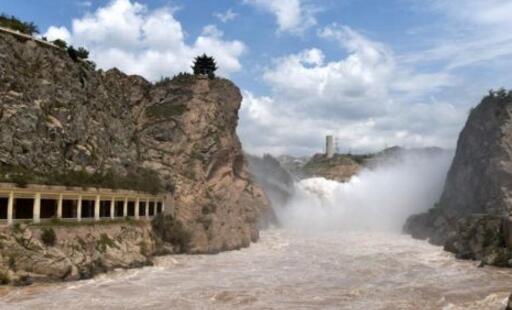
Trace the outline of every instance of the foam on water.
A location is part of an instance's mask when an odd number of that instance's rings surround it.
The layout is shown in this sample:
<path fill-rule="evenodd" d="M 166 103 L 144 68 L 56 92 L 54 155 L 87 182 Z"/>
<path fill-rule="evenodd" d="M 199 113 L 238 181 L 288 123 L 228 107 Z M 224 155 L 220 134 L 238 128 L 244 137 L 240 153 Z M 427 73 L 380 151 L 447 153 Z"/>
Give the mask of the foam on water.
<path fill-rule="evenodd" d="M 285 227 L 312 230 L 351 230 L 392 231 L 399 232 L 407 217 L 415 213 L 423 212 L 432 207 L 439 198 L 443 187 L 445 178 L 452 155 L 448 153 L 440 153 L 435 155 L 421 154 L 407 155 L 400 160 L 392 159 L 381 162 L 378 166 L 372 169 L 365 169 L 346 183 L 341 183 L 321 178 L 314 178 L 303 180 L 296 184 L 295 195 L 287 205 L 277 210 L 277 215 Z"/>

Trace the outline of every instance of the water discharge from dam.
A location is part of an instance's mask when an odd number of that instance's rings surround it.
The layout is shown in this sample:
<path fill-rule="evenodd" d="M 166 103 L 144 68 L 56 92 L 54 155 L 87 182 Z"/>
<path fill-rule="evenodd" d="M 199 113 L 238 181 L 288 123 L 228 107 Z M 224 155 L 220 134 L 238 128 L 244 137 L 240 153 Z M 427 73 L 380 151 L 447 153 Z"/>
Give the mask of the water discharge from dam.
<path fill-rule="evenodd" d="M 243 250 L 221 253 L 217 255 L 171 256 L 159 257 L 153 267 L 114 272 L 84 281 L 69 283 L 38 285 L 26 288 L 5 288 L 0 291 L 0 309 L 241 309 L 503 309 L 512 288 L 512 274 L 511 270 L 489 267 L 477 268 L 477 262 L 457 260 L 441 248 L 400 234 L 400 228 L 408 215 L 429 208 L 438 199 L 450 157 L 411 157 L 399 162 L 386 162 L 374 169 L 365 170 L 349 182 L 343 184 L 316 178 L 297 183 L 295 194 L 289 203 L 278 211 L 278 217 L 284 223 L 284 228 L 263 230 L 260 241 Z"/>
<path fill-rule="evenodd" d="M 374 168 L 363 169 L 359 174 L 351 178 L 349 182 L 341 183 L 320 178 L 312 178 L 303 180 L 296 184 L 295 194 L 286 207 L 277 209 L 277 216 L 284 227 L 314 231 L 320 230 L 367 231 L 384 231 L 399 232 L 409 215 L 424 212 L 433 206 L 440 197 L 449 165 L 452 158 L 451 152 L 441 152 L 433 154 L 419 152 L 417 153 L 384 159 L 374 164 Z"/>

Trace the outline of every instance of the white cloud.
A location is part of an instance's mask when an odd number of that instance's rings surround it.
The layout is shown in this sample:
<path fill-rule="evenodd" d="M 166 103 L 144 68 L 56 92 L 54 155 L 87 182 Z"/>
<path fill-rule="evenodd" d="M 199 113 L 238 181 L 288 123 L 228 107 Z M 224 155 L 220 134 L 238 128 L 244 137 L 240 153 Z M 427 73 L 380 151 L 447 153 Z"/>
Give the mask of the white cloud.
<path fill-rule="evenodd" d="M 320 30 L 319 37 L 337 42 L 347 54 L 336 60 L 329 61 L 322 50 L 313 48 L 279 58 L 264 73 L 263 78 L 273 90 L 270 97 L 259 97 L 248 91 L 244 92 L 239 131 L 247 151 L 256 152 L 308 154 L 321 151 L 323 146 L 323 137 L 327 134 L 334 134 L 339 138 L 342 151 L 371 151 L 393 145 L 412 147 L 434 145 L 453 147 L 454 139 L 466 114 L 464 108 L 434 99 L 425 99 L 426 94 L 431 96 L 444 88 L 453 86 L 457 81 L 444 72 L 419 72 L 413 68 L 397 64 L 396 57 L 388 47 L 378 42 L 372 41 L 347 26 L 333 25 Z"/>
<path fill-rule="evenodd" d="M 477 24 L 483 26 L 500 27 L 507 26 L 512 26 L 512 3 L 508 0 L 431 0 L 434 7 L 441 12 L 460 20 L 460 22 Z M 506 31 L 506 29 L 499 29 L 499 31 Z"/>
<path fill-rule="evenodd" d="M 214 17 L 218 18 L 221 22 L 226 23 L 230 21 L 235 19 L 238 16 L 231 8 L 226 11 L 227 12 L 221 13 L 213 13 Z"/>
<path fill-rule="evenodd" d="M 50 26 L 44 35 L 49 41 L 52 41 L 58 39 L 69 41 L 71 37 L 71 35 L 68 30 L 64 27 L 60 27 Z"/>
<path fill-rule="evenodd" d="M 308 28 L 317 24 L 317 22 L 314 16 L 315 10 L 311 7 L 304 4 L 304 0 L 281 0 L 277 1 L 273 0 L 244 0 L 244 2 L 271 13 L 276 16 L 279 31 L 291 32 L 292 33 L 299 34 Z"/>
<path fill-rule="evenodd" d="M 433 46 L 423 51 L 415 51 L 403 59 L 411 63 L 418 62 L 441 62 L 449 70 L 457 69 L 477 65 L 512 55 L 512 17 L 512 2 L 508 0 L 431 0 L 427 2 L 421 1 L 421 8 L 426 7 L 445 18 L 436 26 L 444 32 L 436 31 L 436 40 Z"/>
<path fill-rule="evenodd" d="M 186 44 L 185 39 L 185 32 L 180 22 L 174 18 L 172 9 L 166 7 L 153 10 L 149 10 L 145 5 L 129 0 L 114 0 L 105 6 L 99 8 L 94 12 L 73 20 L 71 30 L 61 27 L 51 26 L 45 35 L 54 38 L 62 38 L 74 45 L 85 46 L 90 50 L 92 59 L 102 68 L 116 67 L 130 74 L 139 74 L 149 79 L 154 80 L 183 71 L 189 71 L 193 57 L 199 54 L 206 53 L 215 57 L 219 66 L 220 74 L 228 75 L 241 69 L 240 58 L 247 48 L 243 42 L 235 40 L 231 41 L 224 39 L 224 33 L 212 25 L 208 25 L 192 44 Z"/>

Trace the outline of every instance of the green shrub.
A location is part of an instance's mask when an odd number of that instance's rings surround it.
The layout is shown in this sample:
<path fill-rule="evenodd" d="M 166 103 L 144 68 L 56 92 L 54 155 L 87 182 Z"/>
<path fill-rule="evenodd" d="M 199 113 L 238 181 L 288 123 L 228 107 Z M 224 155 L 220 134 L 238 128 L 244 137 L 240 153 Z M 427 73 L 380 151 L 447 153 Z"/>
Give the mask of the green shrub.
<path fill-rule="evenodd" d="M 123 175 L 111 169 L 102 172 L 90 173 L 84 170 L 77 171 L 53 172 L 41 173 L 31 170 L 19 167 L 5 166 L 0 165 L 0 182 L 11 182 L 16 184 L 20 187 L 25 187 L 30 184 L 58 185 L 72 187 L 81 187 L 85 189 L 90 187 L 134 190 L 154 194 L 158 194 L 164 192 L 165 188 L 157 172 L 149 168 L 137 167 L 129 169 L 127 173 Z"/>
<path fill-rule="evenodd" d="M 67 52 L 69 56 L 74 62 L 78 61 L 79 58 L 77 50 L 76 50 L 72 45 L 67 48 Z"/>
<path fill-rule="evenodd" d="M 3 272 L 0 272 L 0 285 L 5 285 L 10 283 L 10 279 L 8 274 Z"/>
<path fill-rule="evenodd" d="M 167 242 L 177 247 L 178 247 L 178 252 L 182 253 L 188 250 L 191 239 L 191 233 L 187 230 L 185 228 L 181 222 L 170 215 L 158 214 L 152 221 L 152 228 L 156 235 L 160 237 L 162 241 Z"/>
<path fill-rule="evenodd" d="M 87 59 L 89 56 L 89 51 L 83 47 L 79 47 L 76 51 L 78 57 L 82 59 Z"/>
<path fill-rule="evenodd" d="M 156 104 L 151 106 L 146 109 L 146 114 L 148 117 L 155 118 L 167 118 L 181 115 L 187 111 L 188 110 L 185 104 L 176 104 L 164 103 L 162 104 Z"/>
<path fill-rule="evenodd" d="M 54 228 L 44 228 L 41 235 L 41 241 L 47 246 L 54 246 L 56 242 L 57 238 L 54 230 L 52 229 Z"/>
<path fill-rule="evenodd" d="M 8 265 L 11 270 L 16 271 L 17 269 L 16 264 L 16 260 L 14 256 L 10 256 L 8 260 Z"/>
<path fill-rule="evenodd" d="M 59 39 L 55 39 L 57 40 L 52 41 L 53 44 L 63 49 L 66 49 L 67 47 L 67 43 L 63 40 Z"/>
<path fill-rule="evenodd" d="M 118 245 L 116 244 L 114 240 L 110 238 L 107 234 L 103 233 L 100 236 L 100 238 L 97 243 L 97 245 L 96 247 L 99 251 L 104 252 L 106 251 L 107 247 L 111 248 L 115 248 L 119 249 Z"/>
<path fill-rule="evenodd" d="M 32 35 L 36 33 L 39 33 L 38 27 L 32 22 L 24 22 L 13 16 L 9 16 L 1 13 L 0 18 L 0 26 L 3 27 L 18 31 L 25 34 Z"/>
<path fill-rule="evenodd" d="M 171 81 L 176 84 L 186 84 L 190 83 L 194 80 L 194 76 L 192 74 L 184 72 L 181 72 L 179 73 L 173 77 Z"/>

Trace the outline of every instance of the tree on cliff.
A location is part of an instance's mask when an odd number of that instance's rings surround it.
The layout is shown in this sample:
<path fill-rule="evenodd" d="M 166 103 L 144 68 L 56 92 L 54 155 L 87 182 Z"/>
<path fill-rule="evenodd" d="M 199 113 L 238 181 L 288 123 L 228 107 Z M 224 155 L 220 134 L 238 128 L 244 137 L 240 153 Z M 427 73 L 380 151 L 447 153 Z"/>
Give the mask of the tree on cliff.
<path fill-rule="evenodd" d="M 210 57 L 205 54 L 201 55 L 203 56 L 199 56 L 194 59 L 194 64 L 192 67 L 193 71 L 195 75 L 206 75 L 210 78 L 215 78 L 215 72 L 218 68 L 217 69 L 216 63 L 213 57 Z"/>
<path fill-rule="evenodd" d="M 87 59 L 89 55 L 89 51 L 82 47 L 75 49 L 72 45 L 67 48 L 67 50 L 68 54 L 73 61 L 78 61 L 78 59 L 82 59 L 83 60 Z"/>
<path fill-rule="evenodd" d="M 83 47 L 79 47 L 76 52 L 77 52 L 77 56 L 82 59 L 87 59 L 89 56 L 89 51 Z"/>

